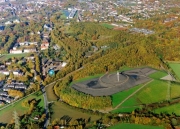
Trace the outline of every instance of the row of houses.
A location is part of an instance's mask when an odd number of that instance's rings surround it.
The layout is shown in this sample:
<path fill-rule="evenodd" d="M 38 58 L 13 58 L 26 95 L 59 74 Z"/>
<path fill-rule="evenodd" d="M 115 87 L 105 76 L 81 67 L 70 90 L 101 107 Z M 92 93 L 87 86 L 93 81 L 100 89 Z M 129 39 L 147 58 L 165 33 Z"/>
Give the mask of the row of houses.
<path fill-rule="evenodd" d="M 26 53 L 30 53 L 37 52 L 37 49 L 35 48 L 26 48 L 24 49 L 20 49 L 16 50 L 10 49 L 9 53 L 14 54 Z"/>
<path fill-rule="evenodd" d="M 0 104 L 1 104 L 5 103 L 3 102 L 10 103 L 15 100 L 13 97 L 9 96 L 8 91 L 8 90 L 12 89 L 19 90 L 23 91 L 21 90 L 26 90 L 27 88 L 27 87 L 24 83 L 20 82 L 13 81 L 9 84 L 5 84 L 4 86 L 4 81 L 0 81 L 0 86 L 1 86 L 0 90 L 1 88 L 0 93 Z"/>
<path fill-rule="evenodd" d="M 6 69 L 2 69 L 1 68 L 0 73 L 6 75 L 10 75 L 11 71 L 12 73 L 12 74 L 16 76 L 21 76 L 25 74 L 20 70 L 10 71 Z"/>

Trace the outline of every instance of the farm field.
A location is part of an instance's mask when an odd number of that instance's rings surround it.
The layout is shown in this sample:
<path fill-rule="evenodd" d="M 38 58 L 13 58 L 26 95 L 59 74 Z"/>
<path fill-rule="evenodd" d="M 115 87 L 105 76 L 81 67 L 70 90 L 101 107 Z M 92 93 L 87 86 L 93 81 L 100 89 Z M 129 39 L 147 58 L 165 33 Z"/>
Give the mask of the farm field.
<path fill-rule="evenodd" d="M 180 78 L 180 63 L 169 63 L 169 65 L 178 78 L 179 80 Z"/>
<path fill-rule="evenodd" d="M 160 126 L 156 126 L 142 125 L 135 124 L 121 123 L 123 124 L 118 124 L 114 126 L 107 128 L 110 129 L 164 129 L 164 128 Z"/>
<path fill-rule="evenodd" d="M 39 104 L 38 105 L 38 106 L 43 107 L 44 107 L 44 102 L 43 95 L 37 95 L 35 94 L 37 93 L 33 94 L 22 100 L 16 103 L 11 106 L 7 107 L 7 108 L 0 111 L 0 121 L 3 123 L 7 123 L 11 122 L 13 116 L 12 115 L 14 111 L 17 111 L 18 115 L 22 115 L 26 113 L 28 110 L 28 108 L 24 107 L 22 107 L 22 102 L 26 100 L 30 100 L 35 98 L 36 100 L 40 100 Z"/>
<path fill-rule="evenodd" d="M 58 103 L 56 100 L 52 106 L 53 115 L 52 113 L 51 117 L 52 115 L 52 120 L 57 119 L 55 118 L 60 118 L 66 115 L 67 116 L 71 117 L 72 119 L 72 121 L 77 119 L 80 118 L 89 119 L 90 117 L 92 121 L 94 121 L 100 119 L 101 116 L 94 115 L 86 113 L 83 113 L 82 111 L 74 109 L 70 106 L 58 101 Z"/>
<path fill-rule="evenodd" d="M 177 104 L 172 105 L 165 107 L 159 108 L 154 110 L 154 112 L 158 114 L 163 113 L 170 114 L 174 113 L 179 116 L 180 116 L 180 109 L 179 111 L 180 107 L 180 104 L 179 103 Z"/>

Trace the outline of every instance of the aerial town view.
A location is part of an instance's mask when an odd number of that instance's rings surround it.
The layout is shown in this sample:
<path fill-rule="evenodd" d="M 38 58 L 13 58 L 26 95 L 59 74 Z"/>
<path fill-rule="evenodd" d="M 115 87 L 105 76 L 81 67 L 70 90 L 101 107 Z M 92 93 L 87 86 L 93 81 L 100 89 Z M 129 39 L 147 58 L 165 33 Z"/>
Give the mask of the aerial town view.
<path fill-rule="evenodd" d="M 180 0 L 0 0 L 0 129 L 180 129 Z"/>

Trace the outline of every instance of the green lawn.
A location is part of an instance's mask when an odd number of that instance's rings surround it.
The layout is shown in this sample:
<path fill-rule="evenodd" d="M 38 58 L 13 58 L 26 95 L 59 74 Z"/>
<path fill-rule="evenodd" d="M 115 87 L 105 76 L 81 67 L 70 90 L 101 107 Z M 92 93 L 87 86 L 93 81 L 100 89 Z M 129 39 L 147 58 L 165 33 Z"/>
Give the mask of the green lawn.
<path fill-rule="evenodd" d="M 19 58 L 23 57 L 28 56 L 31 54 L 29 53 L 23 53 L 21 54 L 9 54 L 1 55 L 0 60 L 3 61 L 13 57 Z"/>
<path fill-rule="evenodd" d="M 179 79 L 180 79 L 180 63 L 169 63 L 169 65 L 172 69 Z"/>
<path fill-rule="evenodd" d="M 112 96 L 112 103 L 113 107 L 115 107 L 122 101 L 127 97 L 138 89 L 142 86 L 142 84 L 137 86 L 136 86 L 124 91 L 120 92 L 117 93 L 112 95 L 111 98 Z"/>
<path fill-rule="evenodd" d="M 142 90 L 135 95 L 136 97 L 137 98 L 144 104 L 156 102 L 165 100 L 166 99 L 167 89 L 167 83 L 162 81 L 156 80 L 154 80 L 154 81 L 150 83 Z"/>
<path fill-rule="evenodd" d="M 157 71 L 157 72 L 150 74 L 149 77 L 155 79 L 159 79 L 168 75 L 166 72 L 162 71 Z"/>
<path fill-rule="evenodd" d="M 168 81 L 154 80 L 154 81 L 147 85 L 144 89 L 139 92 L 134 96 L 132 97 L 136 97 L 137 100 L 141 100 L 140 101 L 142 104 L 146 104 L 162 101 L 166 100 L 167 92 L 168 85 L 172 86 L 171 87 L 170 92 L 170 97 L 173 98 L 180 97 L 180 85 L 175 83 L 169 83 Z"/>
<path fill-rule="evenodd" d="M 115 26 L 105 23 L 104 23 L 101 25 L 109 29 L 113 29 L 114 27 Z"/>
<path fill-rule="evenodd" d="M 101 118 L 101 116 L 94 115 L 86 113 L 84 113 L 81 111 L 74 109 L 70 106 L 69 105 L 65 105 L 64 103 L 57 101 L 56 100 L 52 106 L 52 110 L 53 112 L 52 116 L 52 120 L 61 118 L 62 117 L 65 115 L 66 115 L 72 118 L 72 120 L 79 119 L 77 118 L 82 118 L 86 119 L 91 118 L 92 122 L 93 121 L 97 120 Z"/>
<path fill-rule="evenodd" d="M 118 124 L 114 126 L 107 128 L 110 129 L 164 129 L 164 127 L 156 126 L 144 125 L 132 124 L 124 123 L 120 123 L 122 124 Z"/>
<path fill-rule="evenodd" d="M 30 100 L 34 98 L 37 100 L 41 100 L 38 105 L 39 106 L 44 107 L 44 102 L 43 95 L 39 95 L 33 94 L 24 99 L 14 104 L 13 105 L 6 108 L 0 111 L 0 122 L 3 123 L 7 123 L 11 122 L 13 116 L 12 115 L 14 111 L 17 111 L 18 115 L 22 115 L 26 113 L 27 113 L 28 109 L 29 108 L 23 107 L 22 106 L 22 102 L 26 100 Z"/>
<path fill-rule="evenodd" d="M 154 109 L 155 113 L 161 114 L 159 113 L 165 113 L 170 114 L 174 113 L 179 116 L 180 116 L 180 109 L 179 111 L 180 107 L 180 104 L 179 103 L 177 104 L 172 105 L 165 107 L 163 107 L 155 110 Z"/>

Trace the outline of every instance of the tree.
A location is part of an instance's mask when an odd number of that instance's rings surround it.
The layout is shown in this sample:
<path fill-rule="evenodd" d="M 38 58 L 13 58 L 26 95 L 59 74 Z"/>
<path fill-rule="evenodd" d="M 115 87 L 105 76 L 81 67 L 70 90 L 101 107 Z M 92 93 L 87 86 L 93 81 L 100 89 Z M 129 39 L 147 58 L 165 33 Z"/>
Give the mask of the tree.
<path fill-rule="evenodd" d="M 13 129 L 20 129 L 20 126 L 19 117 L 16 111 L 15 110 L 13 116 L 15 124 L 15 128 Z"/>

